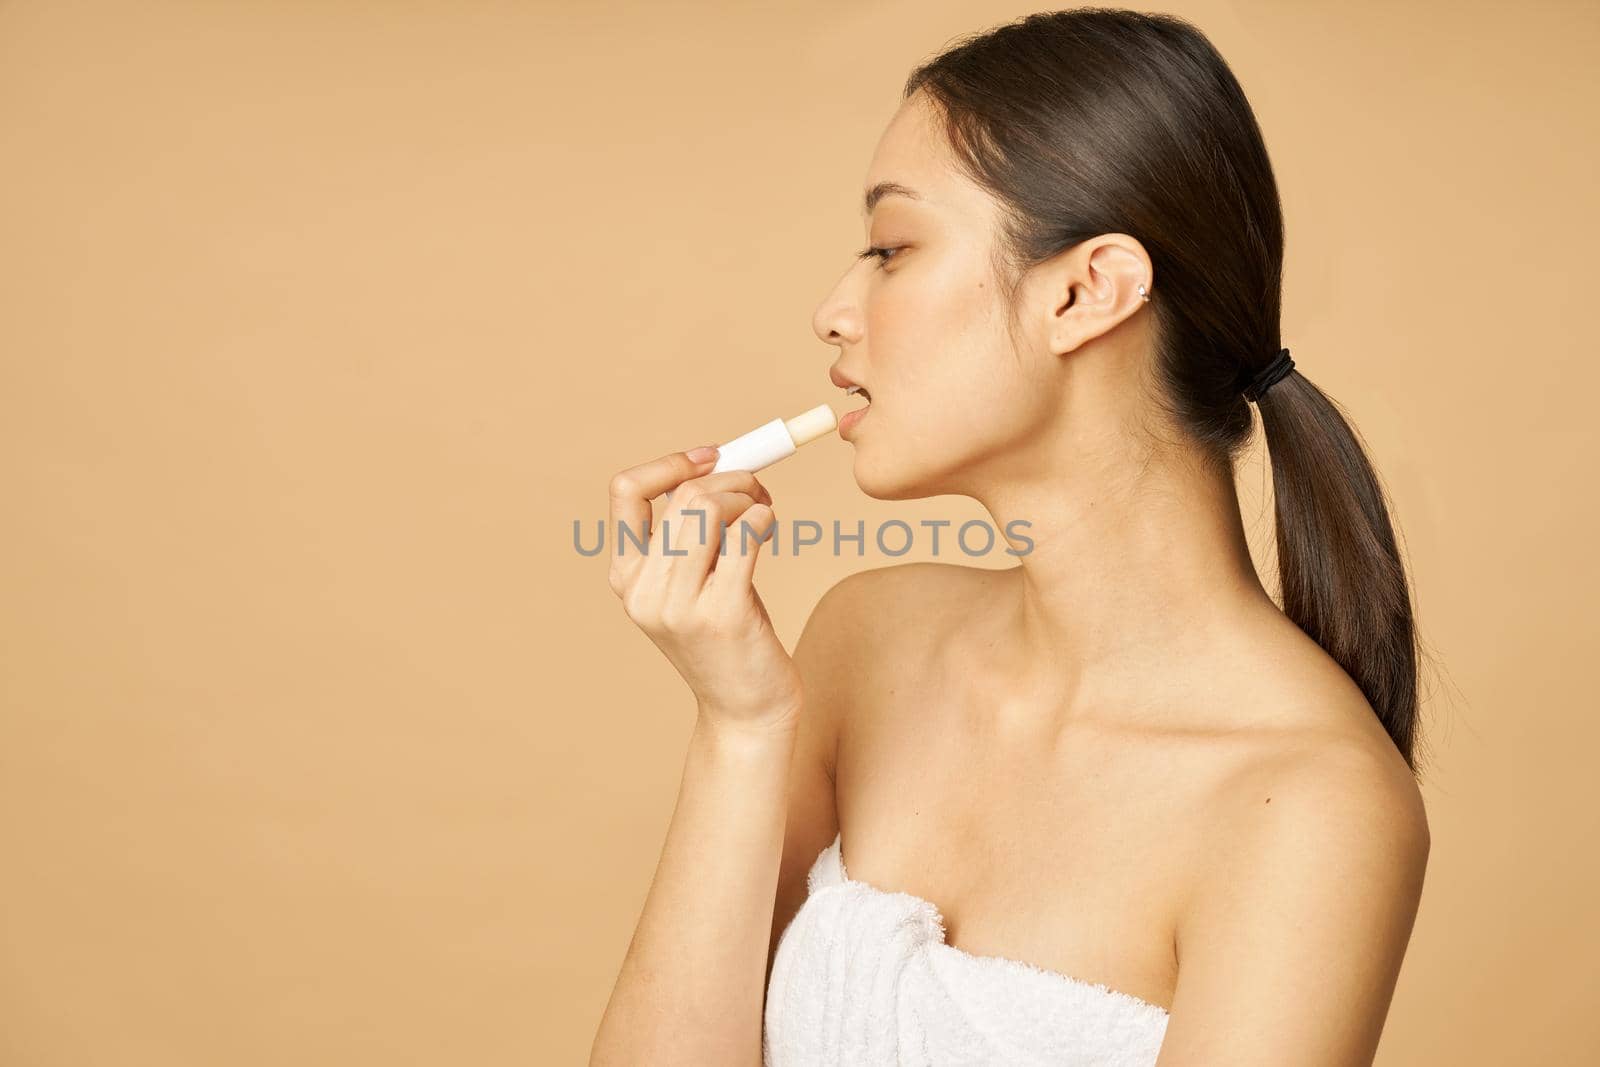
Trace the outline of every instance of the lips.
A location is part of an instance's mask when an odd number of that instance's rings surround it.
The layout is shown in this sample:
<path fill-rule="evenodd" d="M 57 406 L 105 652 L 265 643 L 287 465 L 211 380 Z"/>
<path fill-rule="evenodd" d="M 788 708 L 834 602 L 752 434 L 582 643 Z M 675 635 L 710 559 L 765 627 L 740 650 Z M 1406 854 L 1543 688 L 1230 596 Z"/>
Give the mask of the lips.
<path fill-rule="evenodd" d="M 849 440 L 856 426 L 866 417 L 870 410 L 870 404 L 861 408 L 851 410 L 839 419 L 837 432 L 842 439 Z"/>
<path fill-rule="evenodd" d="M 870 402 L 870 396 L 861 382 L 846 374 L 839 367 L 835 366 L 829 368 L 829 378 L 832 383 L 852 395 L 856 392 L 862 393 Z"/>

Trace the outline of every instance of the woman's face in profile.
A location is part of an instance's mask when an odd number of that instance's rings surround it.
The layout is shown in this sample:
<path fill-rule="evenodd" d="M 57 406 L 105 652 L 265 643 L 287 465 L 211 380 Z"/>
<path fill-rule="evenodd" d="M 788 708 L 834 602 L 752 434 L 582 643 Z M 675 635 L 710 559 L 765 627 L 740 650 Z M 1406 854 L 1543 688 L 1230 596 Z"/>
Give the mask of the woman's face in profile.
<path fill-rule="evenodd" d="M 1046 439 L 1041 431 L 1060 409 L 1054 359 L 1035 345 L 1021 351 L 1006 331 L 1006 310 L 991 266 L 999 216 L 999 203 L 958 171 L 931 107 L 920 92 L 902 105 L 881 137 L 867 172 L 866 190 L 886 181 L 910 189 L 915 197 L 891 190 L 879 198 L 867 218 L 867 245 L 885 251 L 855 262 L 817 309 L 812 324 L 817 335 L 840 350 L 835 366 L 848 378 L 865 386 L 872 399 L 865 414 L 848 435 L 855 452 L 854 475 L 863 492 L 880 499 L 903 499 L 963 491 L 984 466 L 1004 455 L 1009 463 L 1021 443 Z M 861 397 L 850 397 L 844 410 L 864 406 Z M 1019 328 L 1017 342 L 1027 343 L 1028 335 Z"/>

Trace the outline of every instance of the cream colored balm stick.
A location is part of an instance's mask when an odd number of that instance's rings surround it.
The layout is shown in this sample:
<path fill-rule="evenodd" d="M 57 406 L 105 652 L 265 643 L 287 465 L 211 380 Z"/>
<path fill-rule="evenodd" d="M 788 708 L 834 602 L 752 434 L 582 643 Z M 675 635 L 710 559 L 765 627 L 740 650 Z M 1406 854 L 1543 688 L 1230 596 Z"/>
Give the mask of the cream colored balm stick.
<path fill-rule="evenodd" d="M 802 446 L 836 429 L 838 424 L 836 415 L 829 405 L 823 404 L 788 419 L 777 418 L 718 446 L 720 455 L 710 473 L 732 470 L 758 471 L 793 454 Z"/>

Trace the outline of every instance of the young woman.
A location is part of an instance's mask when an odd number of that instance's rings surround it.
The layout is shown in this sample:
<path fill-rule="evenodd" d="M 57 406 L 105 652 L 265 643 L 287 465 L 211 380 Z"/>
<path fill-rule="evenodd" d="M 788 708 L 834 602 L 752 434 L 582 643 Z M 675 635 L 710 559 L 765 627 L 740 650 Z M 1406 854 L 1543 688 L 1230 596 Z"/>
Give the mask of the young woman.
<path fill-rule="evenodd" d="M 613 558 L 611 588 L 696 693 L 699 714 L 660 865 L 593 1047 L 592 1064 L 1120 1064 L 1339 1067 L 1372 1062 L 1418 906 L 1430 840 L 1413 759 L 1417 659 L 1410 596 L 1379 483 L 1344 418 L 1279 345 L 1283 223 L 1271 167 L 1254 115 L 1227 65 L 1195 27 L 1168 16 L 1086 8 L 1031 16 L 964 42 L 915 71 L 866 171 L 869 246 L 815 312 L 815 332 L 836 349 L 833 382 L 865 387 L 866 413 L 844 427 L 860 488 L 880 500 L 962 493 L 982 503 L 1000 529 L 1021 518 L 1031 545 L 1008 570 L 919 562 L 853 574 L 823 595 L 790 658 L 750 582 L 759 545 L 718 558 L 716 537 L 670 557 L 659 551 L 661 527 L 691 508 L 762 533 L 776 521 L 770 496 L 751 473 L 716 473 L 697 449 L 619 472 L 609 485 L 614 522 L 653 532 L 649 551 Z M 1281 611 L 1253 570 L 1234 482 L 1234 460 L 1252 432 L 1255 404 L 1273 465 Z M 650 500 L 676 489 L 654 527 Z"/>

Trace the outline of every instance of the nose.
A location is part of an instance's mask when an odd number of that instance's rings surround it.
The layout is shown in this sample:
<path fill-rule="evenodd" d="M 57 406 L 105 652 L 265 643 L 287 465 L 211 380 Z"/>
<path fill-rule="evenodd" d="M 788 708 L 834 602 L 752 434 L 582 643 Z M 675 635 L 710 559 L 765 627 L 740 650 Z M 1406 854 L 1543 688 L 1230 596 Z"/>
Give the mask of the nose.
<path fill-rule="evenodd" d="M 838 346 L 847 343 L 859 343 L 863 318 L 854 300 L 849 297 L 845 287 L 841 282 L 819 305 L 814 313 L 812 324 L 814 333 L 825 343 Z"/>

